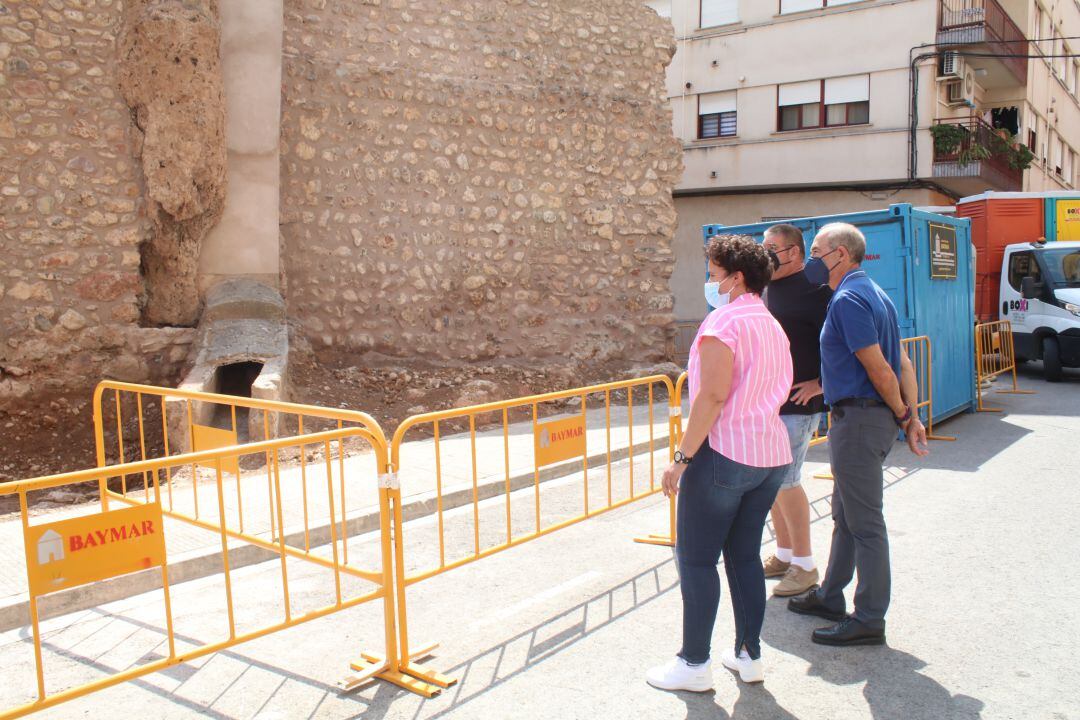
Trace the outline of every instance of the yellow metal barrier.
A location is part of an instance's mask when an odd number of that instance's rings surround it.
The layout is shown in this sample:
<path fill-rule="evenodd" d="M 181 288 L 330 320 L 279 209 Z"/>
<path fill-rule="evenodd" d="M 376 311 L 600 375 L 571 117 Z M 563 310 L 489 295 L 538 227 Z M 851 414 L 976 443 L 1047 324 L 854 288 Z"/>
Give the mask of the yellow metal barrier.
<path fill-rule="evenodd" d="M 681 440 L 683 432 L 683 422 L 682 403 L 683 395 L 688 378 L 687 372 L 683 372 L 677 379 L 674 392 L 671 399 L 669 415 L 671 419 L 669 433 L 671 440 L 670 446 L 673 459 L 673 454 Z M 676 497 L 672 495 L 669 499 L 669 531 L 665 533 L 655 533 L 634 538 L 634 542 L 670 547 L 674 547 L 677 539 L 677 510 Z"/>
<path fill-rule="evenodd" d="M 1012 374 L 1012 390 L 998 390 L 997 393 L 1014 394 L 1034 394 L 1033 391 L 1018 390 L 1013 335 L 1010 321 L 1004 320 L 979 324 L 975 328 L 976 380 L 978 402 L 977 411 L 988 412 L 1000 412 L 1001 408 L 983 407 L 983 383 L 1007 372 Z"/>
<path fill-rule="evenodd" d="M 913 366 L 916 377 L 918 398 L 914 410 L 926 424 L 928 440 L 955 441 L 956 437 L 933 434 L 933 360 L 931 343 L 928 335 L 901 339 L 901 348 L 907 355 Z M 835 480 L 830 468 L 814 474 L 813 478 L 820 479 Z M 827 435 L 818 437 L 817 433 L 811 443 L 811 447 L 827 442 Z M 828 426 L 831 427 L 831 413 L 828 419 Z"/>
<path fill-rule="evenodd" d="M 949 441 L 955 441 L 956 437 L 934 435 L 933 383 L 933 360 L 931 343 L 929 337 L 925 336 L 901 339 L 901 346 L 911 362 L 915 372 L 917 384 L 917 400 L 914 410 L 920 418 L 925 420 L 928 440 Z"/>
<path fill-rule="evenodd" d="M 21 509 L 36 676 L 36 699 L 0 712 L 0 718 L 15 718 L 260 637 L 375 599 L 383 599 L 385 655 L 365 654 L 360 674 L 348 679 L 351 686 L 376 676 L 414 690 L 417 682 L 398 671 L 389 494 L 381 475 L 378 490 L 381 533 L 376 566 L 368 568 L 343 560 L 348 539 L 338 534 L 336 517 L 347 515 L 343 497 L 335 495 L 334 460 L 333 446 L 343 447 L 347 439 L 359 439 L 370 445 L 377 469 L 386 468 L 386 446 L 381 437 L 362 427 L 353 427 L 173 456 L 145 460 L 0 485 L 0 495 L 17 495 Z M 66 589 L 152 568 L 159 568 L 168 656 L 83 684 L 53 692 L 46 688 L 38 598 Z M 220 537 L 227 635 L 194 647 L 178 648 L 166 550 L 169 534 L 182 526 L 195 526 Z M 287 513 L 282 501 L 283 478 L 278 456 L 286 450 L 298 450 L 302 456 L 312 449 L 321 452 L 325 478 L 317 483 L 323 485 L 330 522 L 329 546 L 318 551 L 292 543 L 284 532 Z M 242 541 L 279 554 L 281 565 L 281 616 L 270 620 L 262 609 L 254 622 L 244 622 L 236 607 L 238 587 L 230 569 L 229 541 Z M 226 500 L 226 467 L 240 462 L 242 456 L 271 457 L 266 467 L 271 516 L 276 522 L 269 533 L 237 530 L 232 515 L 242 516 L 241 507 Z M 31 493 L 95 481 L 102 492 L 102 511 L 85 514 L 29 512 Z M 193 485 L 200 470 L 213 472 L 215 493 L 210 493 L 204 508 L 211 519 L 199 519 L 166 505 L 164 482 L 174 481 L 190 468 Z M 333 577 L 325 592 L 334 602 L 304 609 L 304 602 L 291 593 L 288 558 L 301 560 Z M 115 492 L 108 485 L 128 477 L 142 478 L 144 492 Z M 350 587 L 358 581 L 375 587 L 362 592 Z M 167 531 L 165 518 L 180 523 Z M 110 499 L 123 508 L 108 510 Z M 296 410 L 277 403 L 277 410 Z M 235 478 L 238 486 L 249 478 Z M 9 673 L 4 681 L 16 682 Z"/>
<path fill-rule="evenodd" d="M 366 449 L 364 441 L 370 436 L 371 446 L 386 453 L 387 444 L 384 432 L 370 415 L 356 411 L 109 381 L 98 384 L 93 399 L 96 454 L 99 467 L 146 459 L 155 455 L 168 456 L 177 449 L 177 436 L 195 451 L 240 445 L 257 432 L 265 442 L 284 432 L 289 436 L 300 436 L 319 431 L 357 427 L 366 431 L 359 436 L 345 436 L 337 442 L 340 498 L 344 507 L 348 488 L 344 481 L 344 459 L 348 452 Z M 198 472 L 191 466 L 192 486 L 184 497 L 174 496 L 171 469 L 167 469 L 165 508 L 180 518 L 196 523 L 202 520 Z M 310 550 L 310 523 L 306 455 L 297 453 L 300 464 L 305 550 Z M 236 482 L 236 502 L 239 509 L 237 531 L 244 532 L 243 483 Z M 139 490 L 139 486 L 129 487 L 127 475 L 120 475 L 119 494 L 126 497 Z M 272 492 L 269 470 L 278 460 L 268 452 L 263 458 L 267 469 L 267 493 Z M 342 518 L 340 530 L 344 544 L 344 562 L 348 562 L 348 529 Z M 222 468 L 231 477 L 239 477 L 239 464 L 235 459 Z M 109 495 L 103 481 L 100 490 L 103 511 L 109 509 Z M 276 533 L 277 519 L 272 513 L 268 516 L 271 535 Z M 217 427 L 196 422 L 200 415 L 218 423 Z M 142 490 L 144 497 L 148 494 L 147 481 L 143 477 Z M 106 431 L 113 435 L 106 444 Z M 380 473 L 386 471 L 384 462 L 379 468 Z M 237 422 L 246 416 L 249 423 Z"/>
<path fill-rule="evenodd" d="M 425 568 L 415 561 L 411 570 L 407 567 L 404 546 L 406 536 L 402 521 L 399 487 L 389 490 L 395 510 L 393 518 L 399 641 L 399 668 L 422 683 L 445 688 L 455 681 L 419 665 L 413 660 L 430 655 L 435 646 L 414 649 L 408 635 L 406 587 L 660 492 L 655 459 L 656 451 L 664 449 L 655 436 L 655 407 L 661 390 L 663 406 L 669 407 L 675 394 L 673 385 L 667 376 L 653 376 L 413 416 L 405 420 L 396 430 L 390 448 L 392 469 L 400 474 L 409 464 L 402 457 L 403 438 L 416 427 L 429 428 L 433 442 L 436 513 L 437 560 Z M 447 542 L 448 525 L 452 519 L 444 509 L 444 498 L 448 492 L 440 450 L 442 424 L 459 424 L 468 428 L 472 465 L 465 469 L 471 480 L 471 513 L 464 524 L 471 532 L 460 540 L 460 548 Z M 502 430 L 503 462 L 498 475 L 503 477 L 501 497 L 505 506 L 498 521 L 493 520 L 482 535 L 478 481 L 477 422 L 491 413 Z M 525 532 L 514 534 L 509 430 L 514 416 L 531 421 L 533 448 L 533 506 Z M 582 488 L 580 513 L 545 523 L 542 516 L 541 489 L 541 468 L 552 464 L 581 462 Z M 606 453 L 606 483 L 590 490 L 586 416 L 589 396 L 601 396 L 605 414 Z M 629 441 L 629 484 L 624 492 L 612 483 L 611 419 L 613 395 L 625 395 Z M 634 390 L 648 400 L 648 485 L 639 489 L 634 483 Z M 571 399 L 580 403 L 580 411 L 545 420 L 541 409 L 546 405 Z M 670 459 L 674 445 L 668 441 L 665 456 Z M 599 501 L 589 493 L 599 494 Z"/>

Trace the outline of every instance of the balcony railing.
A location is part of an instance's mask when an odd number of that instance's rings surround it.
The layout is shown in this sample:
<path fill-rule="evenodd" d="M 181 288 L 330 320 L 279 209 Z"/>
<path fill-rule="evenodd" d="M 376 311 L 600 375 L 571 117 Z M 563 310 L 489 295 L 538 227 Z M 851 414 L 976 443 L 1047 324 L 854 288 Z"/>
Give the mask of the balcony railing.
<path fill-rule="evenodd" d="M 977 117 L 939 119 L 935 121 L 935 126 L 949 126 L 957 128 L 952 140 L 935 136 L 934 151 L 935 176 L 969 177 L 974 176 L 984 177 L 1000 189 L 1018 190 L 1022 185 L 1023 171 L 1011 163 L 1012 152 L 999 131 Z"/>
<path fill-rule="evenodd" d="M 940 0 L 939 11 L 939 32 L 947 32 L 958 41 L 973 44 L 988 43 L 996 53 L 1004 55 L 1012 54 L 1026 56 L 1029 52 L 1025 34 L 996 0 Z M 1027 57 L 1001 57 L 1000 61 L 1008 67 L 1020 82 L 1027 82 Z"/>

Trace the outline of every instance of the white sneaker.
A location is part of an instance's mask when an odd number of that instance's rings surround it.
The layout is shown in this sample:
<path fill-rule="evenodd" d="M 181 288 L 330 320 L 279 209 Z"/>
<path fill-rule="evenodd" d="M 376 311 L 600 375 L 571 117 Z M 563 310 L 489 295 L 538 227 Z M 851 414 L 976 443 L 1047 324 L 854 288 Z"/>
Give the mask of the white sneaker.
<path fill-rule="evenodd" d="M 648 683 L 654 687 L 665 690 L 686 690 L 696 692 L 705 692 L 713 689 L 713 681 L 711 669 L 711 660 L 699 665 L 690 665 L 680 657 L 676 657 L 664 665 L 652 668 L 647 672 L 646 679 Z"/>
<path fill-rule="evenodd" d="M 729 648 L 723 651 L 721 658 L 723 666 L 738 673 L 742 681 L 748 683 L 758 683 L 764 681 L 764 666 L 760 658 L 756 660 L 751 659 L 744 649 L 737 658 L 733 650 Z"/>

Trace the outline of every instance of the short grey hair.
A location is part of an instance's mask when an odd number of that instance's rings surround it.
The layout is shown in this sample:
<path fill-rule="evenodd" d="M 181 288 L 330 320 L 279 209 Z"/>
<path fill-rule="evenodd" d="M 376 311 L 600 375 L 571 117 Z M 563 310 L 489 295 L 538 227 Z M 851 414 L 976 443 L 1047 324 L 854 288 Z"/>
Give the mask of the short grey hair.
<path fill-rule="evenodd" d="M 819 230 L 817 237 L 826 238 L 831 249 L 842 246 L 847 250 L 852 262 L 860 265 L 864 260 L 866 249 L 866 238 L 858 228 L 851 224 L 838 222 L 826 224 Z"/>

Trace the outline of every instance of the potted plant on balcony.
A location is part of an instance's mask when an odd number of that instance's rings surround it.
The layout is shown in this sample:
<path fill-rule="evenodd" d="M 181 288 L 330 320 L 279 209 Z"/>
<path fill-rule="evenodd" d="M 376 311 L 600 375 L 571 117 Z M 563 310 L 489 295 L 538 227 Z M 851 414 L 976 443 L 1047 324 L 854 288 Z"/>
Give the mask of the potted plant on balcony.
<path fill-rule="evenodd" d="M 1012 169 L 1020 171 L 1028 169 L 1034 159 L 1034 155 L 1027 146 L 1020 142 L 1016 136 L 1006 129 L 1000 128 L 996 130 L 991 149 L 994 155 L 1000 155 Z"/>
<path fill-rule="evenodd" d="M 969 136 L 968 130 L 961 125 L 945 123 L 934 124 L 930 129 L 933 140 L 935 155 L 944 158 L 954 157 L 958 155 L 961 145 Z"/>
<path fill-rule="evenodd" d="M 1009 167 L 1021 171 L 1028 169 L 1031 165 L 1035 157 L 1033 152 L 1025 145 L 1021 144 L 1017 144 L 1013 149 L 1008 158 Z"/>

